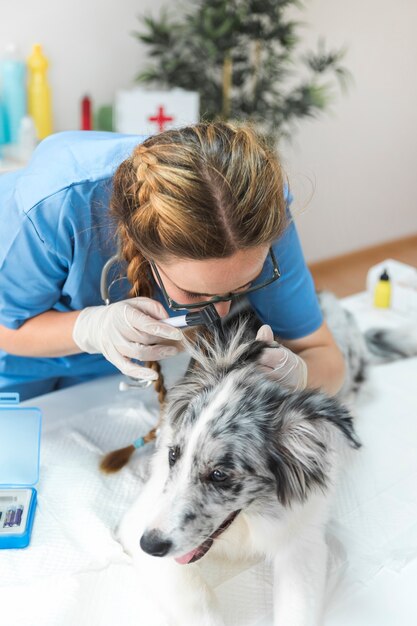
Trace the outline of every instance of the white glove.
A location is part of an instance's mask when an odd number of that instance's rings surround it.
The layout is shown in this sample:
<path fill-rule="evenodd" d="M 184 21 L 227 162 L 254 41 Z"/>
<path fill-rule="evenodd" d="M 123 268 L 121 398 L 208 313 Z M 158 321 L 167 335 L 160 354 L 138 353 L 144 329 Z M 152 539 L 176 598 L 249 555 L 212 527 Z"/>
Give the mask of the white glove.
<path fill-rule="evenodd" d="M 131 358 L 143 361 L 152 361 L 177 354 L 179 350 L 174 346 L 164 345 L 161 339 L 178 340 L 183 338 L 182 332 L 178 329 L 158 321 L 169 316 L 163 306 L 158 302 L 149 298 L 137 297 L 107 305 L 88 307 L 82 310 L 75 323 L 72 336 L 74 341 L 81 350 L 88 353 L 101 353 L 125 375 L 148 380 L 155 380 L 158 376 L 156 372 L 133 362 Z"/>
<path fill-rule="evenodd" d="M 263 325 L 257 332 L 256 339 L 275 344 L 276 347 L 269 347 L 264 350 L 259 361 L 259 362 L 272 378 L 278 381 L 288 388 L 295 390 L 301 390 L 305 388 L 307 383 L 307 366 L 303 359 L 288 349 L 274 341 L 274 337 L 271 327 L 267 325 Z"/>

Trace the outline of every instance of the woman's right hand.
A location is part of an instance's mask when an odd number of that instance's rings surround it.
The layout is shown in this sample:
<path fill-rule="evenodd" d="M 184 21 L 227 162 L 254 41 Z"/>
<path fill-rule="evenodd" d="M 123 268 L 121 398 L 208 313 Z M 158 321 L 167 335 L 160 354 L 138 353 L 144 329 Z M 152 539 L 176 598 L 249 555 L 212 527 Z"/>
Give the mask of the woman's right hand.
<path fill-rule="evenodd" d="M 74 341 L 81 350 L 88 353 L 101 353 L 124 374 L 134 378 L 153 380 L 157 378 L 157 373 L 150 369 L 135 363 L 131 359 L 142 361 L 153 361 L 177 354 L 179 350 L 173 345 L 164 345 L 164 340 L 180 340 L 183 336 L 180 330 L 160 321 L 168 316 L 166 310 L 159 302 L 146 297 L 137 297 L 107 305 L 88 307 L 81 311 L 75 322 L 72 335 Z"/>

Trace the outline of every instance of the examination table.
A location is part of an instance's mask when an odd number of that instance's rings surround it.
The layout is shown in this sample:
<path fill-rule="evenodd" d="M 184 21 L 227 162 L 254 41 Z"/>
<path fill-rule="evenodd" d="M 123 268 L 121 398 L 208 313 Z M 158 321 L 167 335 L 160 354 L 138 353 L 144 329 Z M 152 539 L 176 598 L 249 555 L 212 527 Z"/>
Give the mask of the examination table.
<path fill-rule="evenodd" d="M 98 471 L 98 462 L 104 452 L 126 445 L 149 430 L 156 420 L 158 409 L 154 388 L 119 393 L 118 386 L 123 376 L 111 376 L 36 398 L 23 405 L 41 407 L 43 418 L 38 504 L 30 547 L 20 550 L 0 551 L 0 616 L 5 624 L 16 626 L 164 626 L 163 617 L 138 585 L 130 558 L 115 539 L 113 532 L 122 516 L 139 491 L 150 448 L 136 452 L 129 465 L 116 475 L 106 476 Z M 355 407 L 356 428 L 363 445 L 360 452 L 348 452 L 328 530 L 329 573 L 323 626 L 414 626 L 417 622 L 417 357 L 371 368 L 369 381 L 360 394 Z M 270 568 L 261 563 L 242 571 L 240 567 L 225 567 L 206 575 L 213 576 L 227 626 L 272 626 L 272 593 Z M 402 324 L 406 319 L 392 312 L 371 309 L 368 295 L 364 293 L 344 299 L 343 304 L 355 314 L 362 328 Z M 182 355 L 162 362 L 168 386 L 185 370 L 186 357 Z"/>

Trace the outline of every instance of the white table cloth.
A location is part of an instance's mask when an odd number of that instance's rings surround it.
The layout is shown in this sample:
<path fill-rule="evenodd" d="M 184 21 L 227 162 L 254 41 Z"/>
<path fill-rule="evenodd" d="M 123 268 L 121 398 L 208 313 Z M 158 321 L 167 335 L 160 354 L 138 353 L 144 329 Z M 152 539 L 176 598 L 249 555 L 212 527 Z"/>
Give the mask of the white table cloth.
<path fill-rule="evenodd" d="M 24 404 L 41 407 L 43 415 L 40 479 L 38 487 L 38 503 L 31 544 L 26 550 L 0 550 L 0 616 L 5 624 L 16 626 L 141 626 L 164 626 L 164 620 L 137 584 L 131 561 L 114 538 L 113 530 L 140 488 L 147 451 L 136 452 L 132 462 L 118 474 L 106 477 L 97 470 L 102 452 L 125 445 L 147 431 L 156 418 L 158 407 L 153 389 L 122 393 L 117 390 L 121 377 L 116 375 L 39 397 Z M 413 626 L 417 620 L 417 358 L 372 367 L 369 383 L 359 396 L 355 412 L 357 430 L 364 448 L 347 456 L 328 531 L 330 555 L 324 626 Z M 243 572 L 235 567 L 225 567 L 216 573 L 216 588 L 228 626 L 271 626 L 271 578 L 269 568 L 259 563 Z M 359 294 L 342 301 L 354 313 L 363 329 L 375 325 L 397 326 L 405 319 L 388 311 L 372 310 L 367 294 Z M 184 355 L 162 362 L 168 385 L 184 371 L 186 361 Z"/>

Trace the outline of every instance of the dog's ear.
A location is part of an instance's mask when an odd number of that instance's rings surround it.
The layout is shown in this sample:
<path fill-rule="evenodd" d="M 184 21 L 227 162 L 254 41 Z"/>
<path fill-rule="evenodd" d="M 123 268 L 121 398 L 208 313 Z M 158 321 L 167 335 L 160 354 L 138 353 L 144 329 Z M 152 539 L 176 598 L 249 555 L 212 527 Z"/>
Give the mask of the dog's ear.
<path fill-rule="evenodd" d="M 199 369 L 216 377 L 247 364 L 258 361 L 264 349 L 269 346 L 269 341 L 257 340 L 256 331 L 252 327 L 252 322 L 250 318 L 241 317 L 227 324 L 221 332 L 217 329 L 201 329 L 197 336 L 194 344 L 187 338 L 183 339 L 184 347 L 194 360 L 194 371 Z"/>
<path fill-rule="evenodd" d="M 274 335 L 270 326 L 266 325 L 262 325 L 257 331 L 255 336 L 252 338 L 250 343 L 246 343 L 244 350 L 236 362 L 238 366 L 250 363 L 258 364 L 260 363 L 262 354 L 264 350 L 272 346 L 276 346 Z"/>
<path fill-rule="evenodd" d="M 235 367 L 243 365 L 249 363 L 254 363 L 258 362 L 262 353 L 269 345 L 267 342 L 260 340 L 254 340 L 250 343 L 246 344 L 244 351 L 236 359 L 233 364 Z"/>
<path fill-rule="evenodd" d="M 280 403 L 274 422 L 274 429 L 269 456 L 269 466 L 276 479 L 278 500 L 284 505 L 290 505 L 293 501 L 304 502 L 312 491 L 317 488 L 325 491 L 331 468 L 331 455 L 338 437 L 334 435 L 342 433 L 351 447 L 357 448 L 361 445 L 355 434 L 352 418 L 347 409 L 335 399 L 317 391 L 308 391 L 288 394 Z"/>

